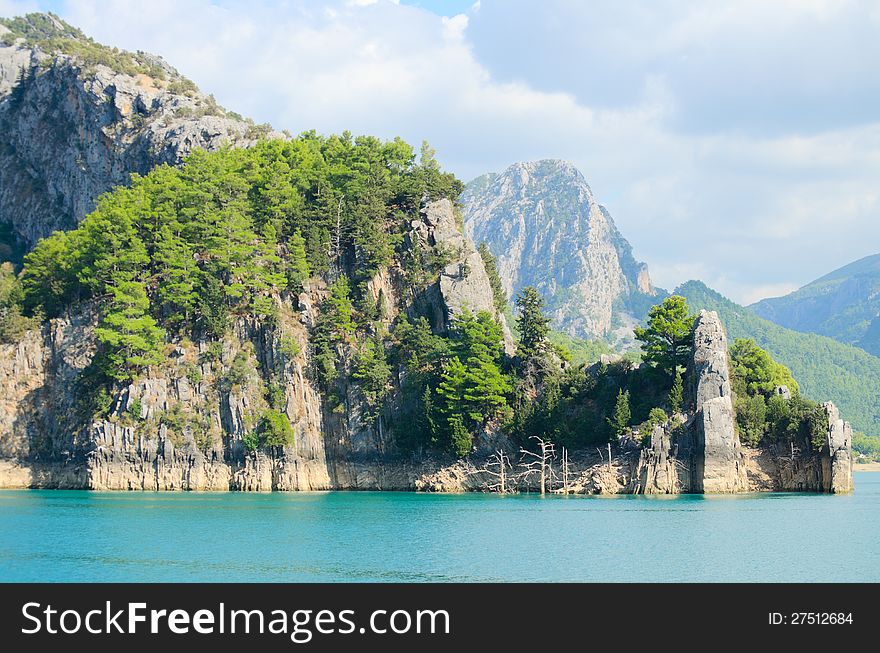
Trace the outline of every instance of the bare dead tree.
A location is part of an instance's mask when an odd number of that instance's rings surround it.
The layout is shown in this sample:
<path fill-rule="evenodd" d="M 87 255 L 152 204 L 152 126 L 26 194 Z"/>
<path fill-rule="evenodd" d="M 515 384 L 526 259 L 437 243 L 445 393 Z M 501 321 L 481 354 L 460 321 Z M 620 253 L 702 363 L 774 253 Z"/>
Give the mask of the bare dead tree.
<path fill-rule="evenodd" d="M 562 466 L 563 488 L 563 493 L 568 495 L 569 491 L 569 479 L 570 461 L 567 449 L 563 446 L 562 453 Z"/>
<path fill-rule="evenodd" d="M 520 466 L 525 470 L 519 475 L 519 479 L 527 479 L 534 474 L 539 474 L 540 480 L 540 493 L 542 497 L 546 493 L 548 477 L 552 479 L 553 474 L 551 463 L 555 456 L 555 448 L 552 442 L 533 435 L 530 439 L 536 440 L 540 448 L 540 453 L 533 452 L 523 448 L 519 449 L 522 456 Z"/>
<path fill-rule="evenodd" d="M 489 485 L 488 489 L 502 494 L 506 494 L 508 490 L 508 478 L 507 471 L 511 466 L 509 458 L 503 449 L 498 449 L 487 461 L 486 465 L 480 471 L 493 477 L 498 481 Z"/>
<path fill-rule="evenodd" d="M 612 459 L 611 444 L 610 441 L 607 445 L 607 463 L 602 450 L 597 447 L 597 452 L 600 458 L 600 461 L 607 464 L 608 472 L 612 471 Z"/>

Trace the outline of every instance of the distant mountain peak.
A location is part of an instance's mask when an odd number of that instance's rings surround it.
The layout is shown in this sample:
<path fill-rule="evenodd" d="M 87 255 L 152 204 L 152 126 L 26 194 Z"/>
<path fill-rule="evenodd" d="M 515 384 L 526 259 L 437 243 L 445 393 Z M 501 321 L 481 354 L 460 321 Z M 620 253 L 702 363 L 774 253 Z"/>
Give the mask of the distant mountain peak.
<path fill-rule="evenodd" d="M 824 335 L 844 343 L 858 346 L 875 355 L 880 355 L 880 275 L 880 254 L 874 254 L 852 262 L 825 275 L 785 296 L 762 300 L 748 307 L 752 312 L 779 325 L 800 331 Z"/>
<path fill-rule="evenodd" d="M 506 291 L 512 296 L 523 287 L 533 285 L 542 293 L 555 327 L 572 335 L 603 338 L 621 345 L 632 344 L 631 327 L 644 317 L 648 307 L 656 301 L 658 293 L 651 282 L 647 266 L 634 258 L 631 246 L 619 232 L 609 212 L 597 202 L 584 176 L 572 163 L 557 158 L 513 163 L 502 172 L 483 175 L 469 183 L 461 197 L 467 232 L 477 242 L 485 242 L 498 261 L 498 269 Z"/>

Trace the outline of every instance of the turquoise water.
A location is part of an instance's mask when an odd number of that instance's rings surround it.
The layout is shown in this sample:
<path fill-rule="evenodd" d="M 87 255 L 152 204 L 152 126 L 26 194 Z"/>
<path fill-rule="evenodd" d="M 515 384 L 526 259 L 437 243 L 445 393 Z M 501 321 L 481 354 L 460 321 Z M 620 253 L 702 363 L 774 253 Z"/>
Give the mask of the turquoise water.
<path fill-rule="evenodd" d="M 0 491 L 0 581 L 704 581 L 880 581 L 880 473 L 858 473 L 854 495 L 761 494 L 729 497 L 561 497 L 416 494 L 412 493 L 194 494 L 91 493 L 82 491 Z"/>

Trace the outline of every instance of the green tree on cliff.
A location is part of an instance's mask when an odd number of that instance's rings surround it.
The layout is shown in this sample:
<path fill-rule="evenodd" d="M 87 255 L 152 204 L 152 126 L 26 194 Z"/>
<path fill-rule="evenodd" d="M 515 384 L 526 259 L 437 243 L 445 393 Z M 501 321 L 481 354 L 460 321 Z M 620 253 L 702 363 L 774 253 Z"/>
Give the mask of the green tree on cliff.
<path fill-rule="evenodd" d="M 348 281 L 345 276 L 341 276 L 330 286 L 330 293 L 321 306 L 321 311 L 311 340 L 314 352 L 312 359 L 316 375 L 319 382 L 326 391 L 338 378 L 337 365 L 340 345 L 349 342 L 355 331 L 355 325 L 352 315 L 352 306 Z"/>
<path fill-rule="evenodd" d="M 752 339 L 736 339 L 730 349 L 734 390 L 740 395 L 761 393 L 767 396 L 771 396 L 777 386 L 786 386 L 794 394 L 799 393 L 799 387 L 788 368 L 777 362 Z"/>
<path fill-rule="evenodd" d="M 164 332 L 147 312 L 150 304 L 143 284 L 129 281 L 121 283 L 111 289 L 112 298 L 99 326 L 95 331 L 98 341 L 104 349 L 105 363 L 102 370 L 110 377 L 120 381 L 129 381 L 147 367 L 162 362 L 161 348 L 164 338 Z"/>
<path fill-rule="evenodd" d="M 683 404 L 683 380 L 681 370 L 676 370 L 674 382 L 669 394 L 668 400 L 670 409 L 672 414 L 681 412 Z"/>
<path fill-rule="evenodd" d="M 297 229 L 290 238 L 287 245 L 289 251 L 289 255 L 287 263 L 287 277 L 288 287 L 292 292 L 297 293 L 301 292 L 304 284 L 310 276 L 310 272 L 308 263 L 305 240 Z"/>
<path fill-rule="evenodd" d="M 641 341 L 645 360 L 672 377 L 679 367 L 685 366 L 692 347 L 692 331 L 695 318 L 690 314 L 686 300 L 679 296 L 672 296 L 650 309 L 646 328 L 638 327 L 634 330 L 636 339 Z"/>
<path fill-rule="evenodd" d="M 482 259 L 493 293 L 494 304 L 497 312 L 502 314 L 507 310 L 507 296 L 498 272 L 496 260 L 485 243 L 481 243 L 478 248 L 479 253 Z"/>
<path fill-rule="evenodd" d="M 391 369 L 387 361 L 383 344 L 380 338 L 366 340 L 361 346 L 355 357 L 352 378 L 357 381 L 365 403 L 364 419 L 367 424 L 373 424 L 378 418 L 382 408 L 383 402 L 390 389 Z"/>
<path fill-rule="evenodd" d="M 629 391 L 619 390 L 612 417 L 608 421 L 614 435 L 618 438 L 622 436 L 629 430 L 632 417 Z"/>
<path fill-rule="evenodd" d="M 517 352 L 523 359 L 530 359 L 541 353 L 547 342 L 550 320 L 544 316 L 543 311 L 544 301 L 536 287 L 529 286 L 524 288 L 516 296 L 516 306 L 518 311 L 517 324 L 520 335 Z"/>

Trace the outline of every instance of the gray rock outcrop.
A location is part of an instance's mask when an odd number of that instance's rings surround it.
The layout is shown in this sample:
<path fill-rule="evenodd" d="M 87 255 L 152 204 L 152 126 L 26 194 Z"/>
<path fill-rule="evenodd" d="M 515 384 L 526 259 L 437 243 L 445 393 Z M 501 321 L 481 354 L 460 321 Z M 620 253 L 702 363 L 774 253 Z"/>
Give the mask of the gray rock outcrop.
<path fill-rule="evenodd" d="M 692 374 L 695 402 L 695 412 L 692 422 L 695 443 L 692 491 L 706 493 L 732 493 L 746 490 L 748 485 L 742 448 L 736 430 L 728 357 L 727 336 L 716 312 L 701 311 L 695 324 Z"/>
<path fill-rule="evenodd" d="M 196 148 L 215 150 L 223 145 L 248 146 L 256 141 L 258 131 L 252 124 L 226 113 L 160 58 L 140 53 L 160 71 L 162 79 L 144 74 L 121 74 L 102 64 L 87 66 L 74 56 L 41 51 L 20 41 L 0 49 L 0 223 L 8 224 L 21 242 L 28 247 L 57 229 L 70 229 L 94 208 L 96 198 L 116 185 L 128 184 L 131 173 L 144 174 L 160 163 L 177 164 Z"/>
<path fill-rule="evenodd" d="M 635 485 L 632 492 L 639 494 L 677 494 L 690 489 L 690 480 L 687 467 L 679 464 L 674 453 L 670 433 L 664 426 L 658 425 L 654 429 L 651 435 L 650 446 L 642 448 L 637 469 L 634 478 Z"/>
<path fill-rule="evenodd" d="M 779 385 L 774 388 L 774 394 L 780 396 L 786 401 L 790 400 L 792 397 L 791 390 L 785 385 Z"/>
<path fill-rule="evenodd" d="M 837 407 L 831 402 L 826 402 L 824 406 L 828 421 L 827 451 L 822 450 L 822 487 L 823 491 L 836 494 L 843 493 L 850 493 L 853 489 L 852 466 L 853 461 L 852 452 L 852 430 L 849 423 L 841 419 Z"/>
<path fill-rule="evenodd" d="M 428 307 L 435 331 L 442 333 L 448 329 L 451 319 L 465 310 L 475 313 L 486 310 L 502 324 L 505 348 L 509 354 L 514 352 L 515 345 L 504 315 L 496 310 L 491 286 L 482 258 L 471 240 L 462 233 L 457 222 L 453 203 L 447 198 L 425 203 L 421 211 L 421 219 L 412 222 L 408 240 L 409 249 L 414 252 L 431 251 L 429 259 L 441 261 L 443 267 L 439 270 L 437 282 L 428 287 L 421 305 Z"/>

